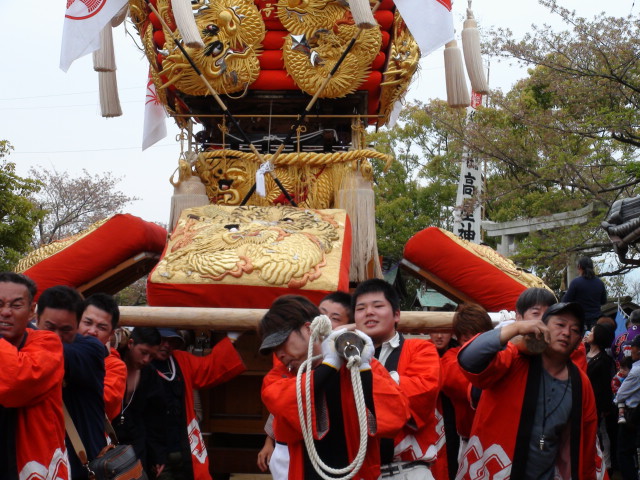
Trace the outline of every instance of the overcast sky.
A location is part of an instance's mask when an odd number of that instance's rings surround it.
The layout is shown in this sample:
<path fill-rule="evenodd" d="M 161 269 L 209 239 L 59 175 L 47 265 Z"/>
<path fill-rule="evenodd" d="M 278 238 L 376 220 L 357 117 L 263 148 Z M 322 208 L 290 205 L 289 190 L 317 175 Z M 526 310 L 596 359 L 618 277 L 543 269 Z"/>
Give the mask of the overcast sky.
<path fill-rule="evenodd" d="M 169 134 L 164 140 L 142 153 L 141 146 L 145 93 L 148 66 L 146 58 L 138 49 L 139 39 L 130 25 L 118 27 L 114 32 L 119 90 L 123 116 L 106 120 L 100 116 L 97 73 L 93 72 L 91 54 L 76 61 L 65 75 L 58 67 L 61 37 L 66 0 L 48 0 L 41 2 L 27 2 L 15 0 L 0 0 L 0 15 L 3 25 L 0 35 L 2 42 L 0 89 L 0 139 L 10 140 L 15 149 L 9 158 L 18 165 L 18 174 L 26 175 L 30 167 L 44 166 L 74 175 L 84 169 L 94 173 L 110 172 L 123 179 L 118 187 L 128 195 L 141 198 L 126 210 L 149 221 L 168 222 L 170 199 L 173 189 L 168 180 L 176 165 L 180 152 L 180 144 L 176 143 L 177 127 L 168 119 Z M 480 28 L 509 27 L 519 36 L 529 30 L 532 23 L 558 25 L 557 19 L 534 0 L 513 2 L 490 0 L 474 0 L 472 7 Z M 442 49 L 422 60 L 420 73 L 412 85 L 408 97 L 426 102 L 432 98 L 446 98 Z M 558 2 L 588 19 L 606 8 L 607 15 L 622 16 L 638 13 L 633 0 L 619 0 L 605 3 L 598 0 L 566 0 Z M 492 88 L 509 89 L 514 82 L 525 75 L 526 71 L 492 60 L 490 82 Z M 453 9 L 457 32 L 461 31 L 467 2 L 458 0 Z"/>

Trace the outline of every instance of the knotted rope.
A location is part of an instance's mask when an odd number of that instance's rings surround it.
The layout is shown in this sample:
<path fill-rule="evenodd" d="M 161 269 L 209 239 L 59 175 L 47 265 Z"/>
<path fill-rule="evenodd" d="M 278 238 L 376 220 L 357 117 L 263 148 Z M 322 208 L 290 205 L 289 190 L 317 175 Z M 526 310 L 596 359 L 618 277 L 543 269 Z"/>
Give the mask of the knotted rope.
<path fill-rule="evenodd" d="M 325 480 L 348 480 L 354 477 L 360 469 L 364 461 L 367 447 L 368 433 L 367 414 L 359 368 L 361 363 L 360 355 L 352 355 L 347 362 L 347 367 L 350 371 L 360 430 L 360 439 L 359 448 L 355 458 L 348 466 L 340 469 L 332 468 L 324 463 L 316 451 L 313 436 L 313 425 L 311 399 L 311 375 L 307 374 L 305 378 L 305 404 L 303 408 L 302 389 L 302 376 L 305 371 L 310 372 L 313 362 L 321 357 L 321 355 L 313 357 L 313 346 L 316 341 L 330 334 L 332 330 L 331 320 L 325 315 L 318 315 L 311 324 L 311 334 L 309 342 L 307 359 L 301 365 L 297 373 L 296 382 L 296 389 L 299 418 L 305 444 L 311 463 L 318 474 Z M 335 475 L 347 474 L 341 477 Z M 306 406 L 306 417 L 304 410 Z M 335 476 L 329 476 L 328 473 Z"/>

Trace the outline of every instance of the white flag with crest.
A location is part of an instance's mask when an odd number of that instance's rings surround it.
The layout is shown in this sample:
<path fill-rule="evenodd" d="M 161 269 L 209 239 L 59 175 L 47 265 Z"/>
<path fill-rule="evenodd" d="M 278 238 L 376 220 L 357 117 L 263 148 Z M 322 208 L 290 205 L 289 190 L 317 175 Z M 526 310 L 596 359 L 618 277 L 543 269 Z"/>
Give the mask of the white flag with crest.
<path fill-rule="evenodd" d="M 455 38 L 454 31 L 451 0 L 395 0 L 394 2 L 404 21 L 418 44 L 423 58 Z"/>
<path fill-rule="evenodd" d="M 107 23 L 127 4 L 127 0 L 67 0 L 60 59 L 60 68 L 66 72 L 75 60 L 100 48 L 100 33 Z"/>
<path fill-rule="evenodd" d="M 143 132 L 142 151 L 151 146 L 167 136 L 166 119 L 166 112 L 158 97 L 155 85 L 150 77 L 147 84 L 145 106 L 145 111 Z"/>

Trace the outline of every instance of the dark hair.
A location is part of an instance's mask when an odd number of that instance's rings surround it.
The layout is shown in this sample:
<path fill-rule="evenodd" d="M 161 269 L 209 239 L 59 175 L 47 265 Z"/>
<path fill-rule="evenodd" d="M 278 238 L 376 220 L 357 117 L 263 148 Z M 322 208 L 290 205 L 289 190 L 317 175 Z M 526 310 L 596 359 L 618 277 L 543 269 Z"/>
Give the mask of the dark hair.
<path fill-rule="evenodd" d="M 323 298 L 320 302 L 321 303 L 325 301 L 330 301 L 341 304 L 349 309 L 351 306 L 351 294 L 341 291 L 336 291 L 331 293 L 330 293 Z"/>
<path fill-rule="evenodd" d="M 308 298 L 298 295 L 285 295 L 277 298 L 272 304 L 270 308 L 262 318 L 258 327 L 260 336 L 263 338 L 275 332 L 293 331 L 299 329 L 307 322 L 312 322 L 320 313 L 318 307 L 311 302 Z"/>
<path fill-rule="evenodd" d="M 114 298 L 110 295 L 103 293 L 95 293 L 85 299 L 83 307 L 83 313 L 89 306 L 93 306 L 103 311 L 111 316 L 111 321 L 112 329 L 116 329 L 118 325 L 120 313 L 119 308 Z"/>
<path fill-rule="evenodd" d="M 640 324 L 640 309 L 635 309 L 637 310 L 632 311 L 628 318 L 629 322 L 635 324 Z"/>
<path fill-rule="evenodd" d="M 595 275 L 593 263 L 590 257 L 582 256 L 578 261 L 578 267 L 583 271 L 582 276 L 588 279 L 591 279 L 595 277 Z"/>
<path fill-rule="evenodd" d="M 350 294 L 342 291 L 335 291 L 325 296 L 319 303 L 326 301 L 330 301 L 342 305 L 346 309 L 348 318 L 350 324 L 353 320 L 353 313 L 351 307 L 352 298 Z"/>
<path fill-rule="evenodd" d="M 598 346 L 602 350 L 609 348 L 614 340 L 615 336 L 615 330 L 609 326 L 605 324 L 599 324 L 597 323 L 592 327 L 593 339 L 592 343 Z"/>
<path fill-rule="evenodd" d="M 83 298 L 77 290 L 68 286 L 59 285 L 45 289 L 41 294 L 37 303 L 37 312 L 38 316 L 43 313 L 46 308 L 64 310 L 75 313 L 78 323 L 84 311 Z"/>
<path fill-rule="evenodd" d="M 525 312 L 531 308 L 538 305 L 549 307 L 557 302 L 555 295 L 550 291 L 544 288 L 537 288 L 533 287 L 526 289 L 521 293 L 516 302 L 516 310 L 520 315 L 524 315 Z"/>
<path fill-rule="evenodd" d="M 16 284 L 23 285 L 27 288 L 29 296 L 29 301 L 32 302 L 37 292 L 37 287 L 34 281 L 30 278 L 25 275 L 12 272 L 4 272 L 0 272 L 0 283 L 12 283 Z"/>
<path fill-rule="evenodd" d="M 493 325 L 490 317 L 485 309 L 477 304 L 467 303 L 459 305 L 458 309 L 454 315 L 452 326 L 456 336 L 459 340 L 463 335 L 475 335 L 493 329 Z"/>
<path fill-rule="evenodd" d="M 385 298 L 390 304 L 394 314 L 400 311 L 400 301 L 397 293 L 391 284 L 381 279 L 374 278 L 365 281 L 359 284 L 352 296 L 352 309 L 354 312 L 358 297 L 366 294 L 382 292 Z"/>
<path fill-rule="evenodd" d="M 612 318 L 607 316 L 602 316 L 597 320 L 596 324 L 599 324 L 612 327 L 615 330 L 617 327 L 616 321 Z"/>
<path fill-rule="evenodd" d="M 634 364 L 633 359 L 629 356 L 623 356 L 619 363 L 619 367 L 622 368 L 626 368 L 630 370 L 632 368 L 633 362 Z"/>
<path fill-rule="evenodd" d="M 160 345 L 162 339 L 160 334 L 157 328 L 153 327 L 135 327 L 131 332 L 130 339 L 133 340 L 134 345 L 142 344 L 146 344 L 151 346 L 155 346 Z"/>

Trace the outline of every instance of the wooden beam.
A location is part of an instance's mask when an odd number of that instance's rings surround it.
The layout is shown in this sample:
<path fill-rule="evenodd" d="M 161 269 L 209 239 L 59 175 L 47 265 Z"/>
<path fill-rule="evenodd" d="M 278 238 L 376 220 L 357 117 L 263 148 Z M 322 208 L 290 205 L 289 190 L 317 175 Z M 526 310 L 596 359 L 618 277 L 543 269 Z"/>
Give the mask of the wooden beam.
<path fill-rule="evenodd" d="M 263 309 L 202 308 L 196 307 L 144 307 L 120 306 L 120 326 L 146 326 L 203 329 L 226 331 L 241 331 L 256 330 L 259 323 L 267 310 Z M 402 311 L 398 329 L 404 332 L 419 332 L 431 330 L 447 330 L 451 328 L 454 312 Z"/>
<path fill-rule="evenodd" d="M 89 296 L 93 293 L 101 292 L 113 295 L 121 290 L 149 273 L 160 259 L 160 255 L 152 252 L 142 252 L 117 265 L 90 281 L 78 287 L 77 290 L 85 296 Z"/>

